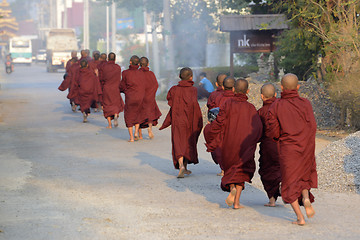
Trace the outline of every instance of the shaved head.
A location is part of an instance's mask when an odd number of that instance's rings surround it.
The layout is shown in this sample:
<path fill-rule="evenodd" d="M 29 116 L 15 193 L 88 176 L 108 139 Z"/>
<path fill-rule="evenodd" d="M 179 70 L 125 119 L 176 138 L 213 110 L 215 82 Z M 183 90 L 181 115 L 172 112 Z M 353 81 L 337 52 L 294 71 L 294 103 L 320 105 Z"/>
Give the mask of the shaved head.
<path fill-rule="evenodd" d="M 189 67 L 184 67 L 186 68 L 182 68 L 180 71 L 179 78 L 183 80 L 188 80 L 193 76 L 193 72 L 192 71 Z"/>
<path fill-rule="evenodd" d="M 87 55 L 87 54 L 86 50 L 81 50 L 80 54 L 81 52 L 81 57 L 86 57 Z"/>
<path fill-rule="evenodd" d="M 100 58 L 101 61 L 106 61 L 107 60 L 107 56 L 106 53 L 101 53 Z"/>
<path fill-rule="evenodd" d="M 248 81 L 242 78 L 238 79 L 235 83 L 235 93 L 240 93 L 247 94 L 248 88 Z"/>
<path fill-rule="evenodd" d="M 218 75 L 216 79 L 216 83 L 217 81 L 218 86 L 223 86 L 224 79 L 228 76 L 227 75 L 223 73 L 222 73 L 218 74 Z"/>
<path fill-rule="evenodd" d="M 149 63 L 149 62 L 148 58 L 145 57 L 141 57 L 140 60 L 140 66 L 143 67 L 147 67 Z"/>
<path fill-rule="evenodd" d="M 82 68 L 86 68 L 88 65 L 88 63 L 86 59 L 82 59 L 80 62 L 80 67 Z"/>
<path fill-rule="evenodd" d="M 223 82 L 224 91 L 225 90 L 232 90 L 232 88 L 233 88 L 235 84 L 235 80 L 234 78 L 229 76 L 230 77 L 226 77 Z"/>
<path fill-rule="evenodd" d="M 135 55 L 133 55 L 130 59 L 131 64 L 134 65 L 139 65 L 139 61 L 140 61 L 139 57 Z"/>
<path fill-rule="evenodd" d="M 284 90 L 293 90 L 297 89 L 298 83 L 298 79 L 296 75 L 291 73 L 287 73 L 289 74 L 284 75 L 281 80 L 281 85 L 282 85 Z"/>
<path fill-rule="evenodd" d="M 72 51 L 71 54 L 72 59 L 73 58 L 77 57 L 77 51 Z"/>
<path fill-rule="evenodd" d="M 264 97 L 268 99 L 274 97 L 276 92 L 276 90 L 273 84 L 269 83 L 264 84 L 261 88 L 261 93 Z"/>
<path fill-rule="evenodd" d="M 112 52 L 111 51 L 108 55 L 108 60 L 111 61 L 115 61 L 116 59 L 116 54 Z"/>
<path fill-rule="evenodd" d="M 100 56 L 100 52 L 98 50 L 94 50 L 96 51 L 93 51 L 93 56 L 94 60 L 99 60 Z"/>

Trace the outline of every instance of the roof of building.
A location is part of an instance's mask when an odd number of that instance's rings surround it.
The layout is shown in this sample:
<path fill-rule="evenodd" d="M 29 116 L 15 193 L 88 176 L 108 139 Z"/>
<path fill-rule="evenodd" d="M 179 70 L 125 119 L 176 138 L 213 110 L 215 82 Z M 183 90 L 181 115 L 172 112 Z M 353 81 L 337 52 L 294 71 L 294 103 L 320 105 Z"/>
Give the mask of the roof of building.
<path fill-rule="evenodd" d="M 220 17 L 220 30 L 224 32 L 235 31 L 261 30 L 279 30 L 288 28 L 288 21 L 285 16 L 286 15 L 280 14 L 255 14 L 253 15 L 224 15 Z"/>

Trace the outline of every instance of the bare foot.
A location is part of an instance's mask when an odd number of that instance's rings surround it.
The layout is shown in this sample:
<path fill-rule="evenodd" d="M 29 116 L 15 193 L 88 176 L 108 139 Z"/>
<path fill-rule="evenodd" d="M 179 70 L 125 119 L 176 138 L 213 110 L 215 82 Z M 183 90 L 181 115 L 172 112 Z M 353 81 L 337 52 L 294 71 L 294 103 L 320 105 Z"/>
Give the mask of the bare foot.
<path fill-rule="evenodd" d="M 139 139 L 139 137 L 135 135 L 134 138 L 135 141 L 138 141 Z"/>
<path fill-rule="evenodd" d="M 233 209 L 241 209 L 245 207 L 241 205 L 239 204 L 238 206 L 237 204 L 235 205 L 234 203 Z"/>
<path fill-rule="evenodd" d="M 234 187 L 230 192 L 228 196 L 225 201 L 228 206 L 232 206 L 234 203 L 236 192 L 236 188 Z"/>
<path fill-rule="evenodd" d="M 115 115 L 114 120 L 114 126 L 117 127 L 118 127 L 118 117 L 119 116 Z"/>
<path fill-rule="evenodd" d="M 151 131 L 149 134 L 149 138 L 152 139 L 154 138 L 154 135 Z"/>
<path fill-rule="evenodd" d="M 113 127 L 110 125 L 105 128 L 111 129 Z"/>
<path fill-rule="evenodd" d="M 184 178 L 185 171 L 186 171 L 185 167 L 181 167 L 179 171 L 179 173 L 177 177 L 178 178 Z"/>
<path fill-rule="evenodd" d="M 293 224 L 301 226 L 304 226 L 305 225 L 305 221 L 303 218 L 302 220 L 298 220 L 291 223 Z"/>
<path fill-rule="evenodd" d="M 216 175 L 218 176 L 224 176 L 224 171 L 222 170 L 221 172 Z"/>
<path fill-rule="evenodd" d="M 315 214 L 315 210 L 314 210 L 310 201 L 310 199 L 303 199 L 303 204 L 305 208 L 306 214 L 308 218 L 312 218 Z"/>
<path fill-rule="evenodd" d="M 188 175 L 190 175 L 192 172 L 193 171 L 187 170 L 186 169 L 184 173 Z"/>
<path fill-rule="evenodd" d="M 271 207 L 276 207 L 276 204 L 275 203 L 271 203 L 269 202 L 268 204 L 264 204 L 264 206 Z"/>
<path fill-rule="evenodd" d="M 130 140 L 127 141 L 129 142 L 134 142 L 134 139 L 130 139 Z"/>

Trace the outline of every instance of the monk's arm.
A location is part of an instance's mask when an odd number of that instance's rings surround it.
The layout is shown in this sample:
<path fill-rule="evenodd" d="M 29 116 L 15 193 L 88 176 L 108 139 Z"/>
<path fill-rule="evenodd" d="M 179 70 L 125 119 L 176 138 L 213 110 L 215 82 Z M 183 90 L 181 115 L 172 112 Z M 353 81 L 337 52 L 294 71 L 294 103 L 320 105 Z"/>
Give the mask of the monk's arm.
<path fill-rule="evenodd" d="M 275 112 L 275 107 L 271 107 L 267 113 L 266 117 L 265 126 L 265 135 L 275 140 L 278 140 L 280 136 L 280 125 Z"/>
<path fill-rule="evenodd" d="M 224 124 L 227 117 L 227 112 L 223 109 L 226 109 L 226 107 L 222 108 L 221 108 L 216 118 L 210 125 L 208 128 L 206 136 L 207 142 L 205 145 L 207 146 L 207 150 L 208 152 L 212 152 L 220 145 L 220 141 L 218 141 L 219 137 L 218 137 L 224 127 Z"/>

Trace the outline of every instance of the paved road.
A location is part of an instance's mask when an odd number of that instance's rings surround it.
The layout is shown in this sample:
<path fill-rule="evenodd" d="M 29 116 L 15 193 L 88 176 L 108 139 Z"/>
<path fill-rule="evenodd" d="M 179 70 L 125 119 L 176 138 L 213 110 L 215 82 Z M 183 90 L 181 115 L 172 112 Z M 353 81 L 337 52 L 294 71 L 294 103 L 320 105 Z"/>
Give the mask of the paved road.
<path fill-rule="evenodd" d="M 360 196 L 356 194 L 334 194 L 326 192 L 314 191 L 317 201 L 314 205 L 317 215 L 304 227 L 294 226 L 289 222 L 295 219 L 290 207 L 279 202 L 279 206 L 275 208 L 267 208 L 263 206 L 267 199 L 256 174 L 253 185 L 246 185 L 241 201 L 247 208 L 240 210 L 233 210 L 227 207 L 224 202 L 227 194 L 219 189 L 220 178 L 215 175 L 219 170 L 212 162 L 209 154 L 205 152 L 202 136 L 199 142 L 200 164 L 191 167 L 194 175 L 180 180 L 176 178 L 177 171 L 173 169 L 171 159 L 170 129 L 159 131 L 155 128 L 155 139 L 128 143 L 127 131 L 122 121 L 118 129 L 106 129 L 106 121 L 99 112 L 91 115 L 87 124 L 83 124 L 81 113 L 72 113 L 64 92 L 59 92 L 57 88 L 62 78 L 62 73 L 47 74 L 44 66 L 35 65 L 31 67 L 17 67 L 12 75 L 5 75 L 2 68 L 0 72 L 0 239 L 22 240 L 93 239 L 353 239 L 360 239 Z M 166 102 L 158 102 L 164 114 L 167 109 Z"/>

